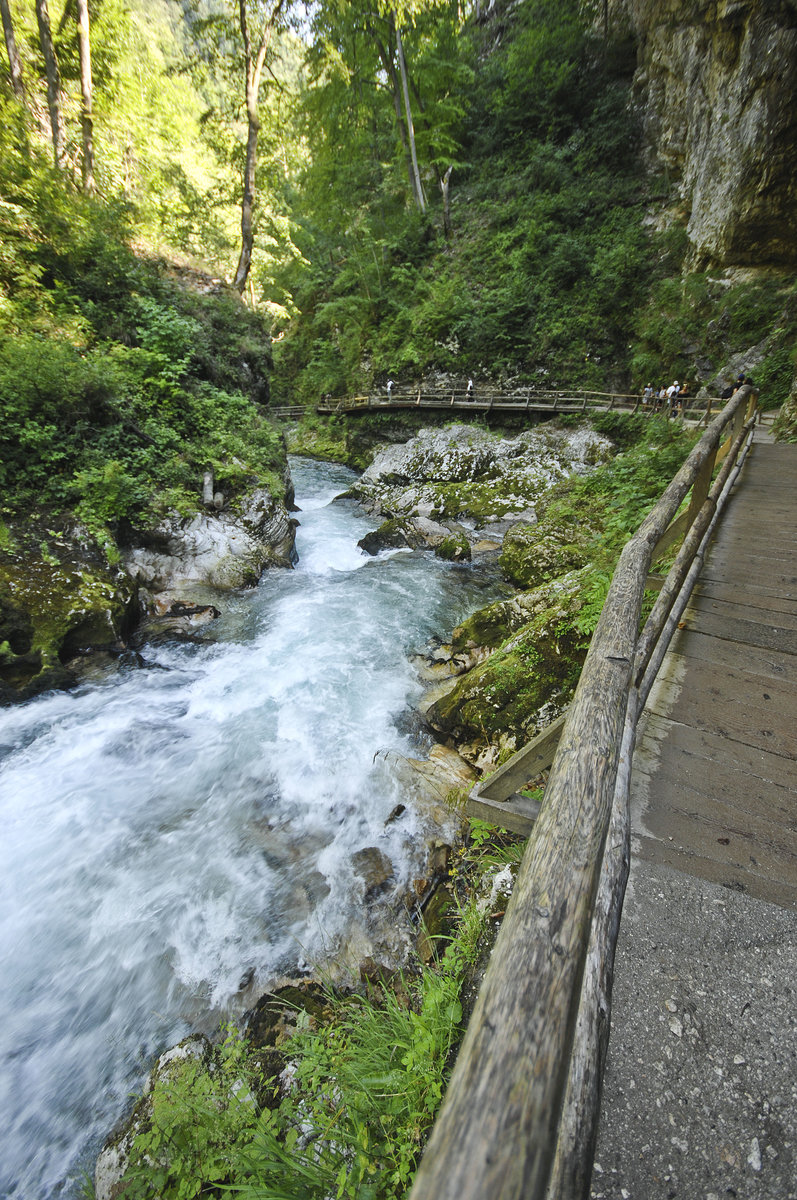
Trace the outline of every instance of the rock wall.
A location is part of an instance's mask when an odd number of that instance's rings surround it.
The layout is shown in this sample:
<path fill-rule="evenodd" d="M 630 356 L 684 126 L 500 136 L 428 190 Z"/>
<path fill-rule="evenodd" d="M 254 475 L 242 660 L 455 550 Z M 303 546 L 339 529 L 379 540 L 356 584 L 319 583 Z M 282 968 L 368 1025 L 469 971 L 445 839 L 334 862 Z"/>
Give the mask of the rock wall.
<path fill-rule="evenodd" d="M 797 4 L 787 0 L 610 0 L 611 27 L 616 34 L 630 30 L 636 40 L 638 61 L 635 85 L 650 154 L 678 185 L 687 215 L 693 266 L 791 266 L 797 265 L 797 172 L 793 169 L 797 147 Z"/>

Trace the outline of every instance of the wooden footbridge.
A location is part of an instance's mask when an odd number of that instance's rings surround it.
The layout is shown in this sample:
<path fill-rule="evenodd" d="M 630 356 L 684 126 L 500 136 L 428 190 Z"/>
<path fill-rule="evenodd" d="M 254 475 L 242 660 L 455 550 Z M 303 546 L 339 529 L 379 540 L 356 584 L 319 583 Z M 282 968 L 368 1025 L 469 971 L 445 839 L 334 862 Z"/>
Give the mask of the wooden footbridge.
<path fill-rule="evenodd" d="M 473 792 L 469 810 L 510 828 L 534 828 L 444 1103 L 410 1194 L 413 1200 L 583 1200 L 589 1193 L 608 1031 L 614 955 L 630 858 L 632 802 L 636 816 L 635 846 L 662 861 L 797 908 L 797 837 L 794 818 L 797 709 L 797 552 L 793 514 L 797 467 L 795 447 L 757 447 L 734 494 L 754 434 L 756 395 L 746 386 L 714 418 L 678 473 L 622 553 L 569 712 Z M 527 782 L 551 768 L 541 808 L 521 796 Z M 643 592 L 652 586 L 659 592 L 650 615 L 640 630 Z M 665 577 L 651 572 L 656 561 L 681 544 Z M 722 531 L 706 572 L 701 569 L 716 528 Z M 730 515 L 719 523 L 733 495 Z"/>
<path fill-rule="evenodd" d="M 547 415 L 616 410 L 635 413 L 641 411 L 649 415 L 660 410 L 653 404 L 646 404 L 640 395 L 593 391 L 575 388 L 552 390 L 529 387 L 506 390 L 479 387 L 471 390 L 463 388 L 428 390 L 393 387 L 377 393 L 340 399 L 326 398 L 317 403 L 316 411 L 321 414 L 360 415 L 377 410 L 416 409 L 436 411 L 454 410 L 474 414 L 504 413 L 511 414 L 533 413 Z M 695 420 L 706 420 L 718 403 L 717 398 L 684 398 L 679 414 Z"/>

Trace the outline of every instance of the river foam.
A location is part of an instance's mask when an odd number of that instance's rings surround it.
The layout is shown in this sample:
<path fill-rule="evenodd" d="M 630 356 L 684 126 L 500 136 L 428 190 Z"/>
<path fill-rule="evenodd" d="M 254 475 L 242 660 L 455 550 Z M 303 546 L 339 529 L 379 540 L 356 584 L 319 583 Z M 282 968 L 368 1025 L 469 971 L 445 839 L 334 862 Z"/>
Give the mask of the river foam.
<path fill-rule="evenodd" d="M 80 1170 L 91 1170 L 96 1150 L 158 1053 L 196 1028 L 213 1028 L 221 1015 L 241 1011 L 244 981 L 262 982 L 332 955 L 349 930 L 366 926 L 361 883 L 351 869 L 352 854 L 375 846 L 391 859 L 398 882 L 418 868 L 417 824 L 410 804 L 401 822 L 385 823 L 401 796 L 381 752 L 418 753 L 396 722 L 420 690 L 406 655 L 492 596 L 475 573 L 417 554 L 367 558 L 355 544 L 373 524 L 348 501 L 333 501 L 353 477 L 343 468 L 299 461 L 294 467 L 300 523 L 297 570 L 268 572 L 259 588 L 224 597 L 224 613 L 203 645 L 169 644 L 143 651 L 149 664 L 71 693 L 49 694 L 0 714 L 0 821 L 0 1028 L 2 1132 L 0 1195 L 17 1200 L 77 1195 Z"/>

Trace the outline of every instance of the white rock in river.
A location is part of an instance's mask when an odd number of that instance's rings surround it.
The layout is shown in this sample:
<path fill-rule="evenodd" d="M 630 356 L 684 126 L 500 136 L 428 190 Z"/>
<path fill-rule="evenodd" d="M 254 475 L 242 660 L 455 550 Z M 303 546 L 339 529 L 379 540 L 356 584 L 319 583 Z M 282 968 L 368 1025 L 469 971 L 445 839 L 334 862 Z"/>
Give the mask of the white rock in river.
<path fill-rule="evenodd" d="M 469 425 L 453 425 L 438 429 L 424 428 L 405 444 L 384 447 L 351 491 L 370 511 L 400 518 L 412 515 L 443 523 L 457 518 L 471 521 L 480 529 L 498 520 L 529 520 L 531 507 L 538 497 L 565 475 L 587 471 L 610 454 L 610 441 L 588 428 L 562 429 L 548 422 L 509 438 Z"/>
<path fill-rule="evenodd" d="M 170 590 L 185 584 L 204 583 L 221 588 L 233 588 L 256 584 L 266 566 L 291 566 L 294 556 L 294 533 L 296 522 L 289 517 L 284 504 L 275 500 L 266 489 L 257 489 L 246 497 L 239 512 L 228 511 L 203 513 L 184 519 L 174 514 L 140 537 L 143 544 L 126 549 L 124 560 L 125 568 L 137 582 L 154 592 Z"/>

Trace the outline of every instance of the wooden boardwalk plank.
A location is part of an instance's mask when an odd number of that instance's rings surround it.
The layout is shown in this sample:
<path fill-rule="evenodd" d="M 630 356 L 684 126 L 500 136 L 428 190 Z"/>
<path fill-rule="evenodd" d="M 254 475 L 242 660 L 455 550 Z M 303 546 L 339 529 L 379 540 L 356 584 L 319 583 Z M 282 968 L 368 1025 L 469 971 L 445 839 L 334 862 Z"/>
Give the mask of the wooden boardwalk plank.
<path fill-rule="evenodd" d="M 797 907 L 797 526 L 792 499 L 797 493 L 797 453 L 792 446 L 755 445 L 651 695 L 639 732 L 632 784 L 632 826 L 636 849 L 645 859 L 734 887 L 771 902 Z"/>
<path fill-rule="evenodd" d="M 782 555 L 776 559 L 750 553 L 733 552 L 731 547 L 724 555 L 713 555 L 703 572 L 703 578 L 710 580 L 727 580 L 730 571 L 739 571 L 738 580 L 743 585 L 745 579 L 766 579 L 766 586 L 782 589 L 785 595 L 794 595 L 797 588 L 797 571 L 794 566 L 784 564 Z"/>
<path fill-rule="evenodd" d="M 739 668 L 739 652 L 737 644 L 729 640 L 713 637 L 699 630 L 685 627 L 676 634 L 671 645 L 671 652 L 686 657 L 711 662 L 730 669 Z M 797 683 L 797 656 L 753 646 L 746 646 L 744 652 L 744 668 L 747 673 L 760 675 L 767 679 L 776 679 L 791 683 Z"/>
<path fill-rule="evenodd" d="M 793 595 L 784 595 L 782 588 L 778 589 L 755 580 L 748 580 L 738 586 L 729 583 L 723 579 L 701 578 L 694 592 L 695 598 L 709 597 L 713 599 L 746 604 L 771 611 L 797 614 L 797 585 Z"/>
<path fill-rule="evenodd" d="M 740 795 L 762 796 L 772 794 L 773 802 L 785 806 L 780 809 L 785 820 L 797 821 L 797 772 L 793 760 L 763 748 L 733 741 L 719 734 L 698 730 L 667 717 L 661 717 L 648 710 L 641 724 L 639 744 L 635 756 L 635 765 L 649 774 L 654 772 L 650 762 L 655 761 L 663 779 L 681 776 L 687 772 L 690 786 L 713 794 L 728 795 L 731 787 Z M 655 754 L 655 748 L 666 740 L 674 753 L 665 761 Z M 654 752 L 652 759 L 649 755 L 651 748 Z"/>
<path fill-rule="evenodd" d="M 641 811 L 636 818 L 639 832 L 684 844 L 677 835 L 682 832 L 688 835 L 686 847 L 722 861 L 736 855 L 738 845 L 747 846 L 753 863 L 772 862 L 774 877 L 797 881 L 797 795 L 791 789 L 759 784 L 749 788 L 739 786 L 740 777 L 731 773 L 719 784 L 708 790 L 698 777 L 698 787 L 692 787 L 687 773 L 682 776 L 666 775 L 666 802 L 657 806 L 647 817 Z M 640 801 L 662 782 L 661 768 L 652 763 L 653 771 L 649 775 L 641 766 L 636 777 Z"/>
<path fill-rule="evenodd" d="M 751 873 L 744 868 L 705 858 L 686 849 L 678 849 L 672 844 L 637 835 L 634 839 L 634 852 L 645 861 L 669 867 L 701 879 L 743 892 L 774 905 L 797 909 L 797 885 L 791 882 L 772 880 Z"/>
<path fill-rule="evenodd" d="M 742 619 L 725 620 L 716 614 L 698 613 L 690 607 L 684 615 L 682 627 L 690 629 L 700 629 L 701 632 L 741 644 L 797 655 L 797 630 L 785 629 L 775 624 Z"/>
<path fill-rule="evenodd" d="M 797 630 L 797 607 L 785 604 L 775 607 L 765 603 L 753 604 L 746 603 L 744 596 L 734 599 L 709 596 L 702 593 L 692 598 L 692 610 L 702 615 L 717 615 L 724 621 L 739 620 L 748 621 L 785 630 Z"/>
<path fill-rule="evenodd" d="M 729 670 L 719 669 L 709 662 L 700 664 L 701 689 L 683 685 L 691 664 L 678 662 L 677 656 L 671 656 L 671 671 L 648 701 L 648 710 L 700 730 L 778 754 L 795 761 L 794 771 L 797 776 L 797 741 L 795 737 L 795 710 L 797 706 L 797 692 L 793 685 L 769 681 L 762 677 Z"/>

